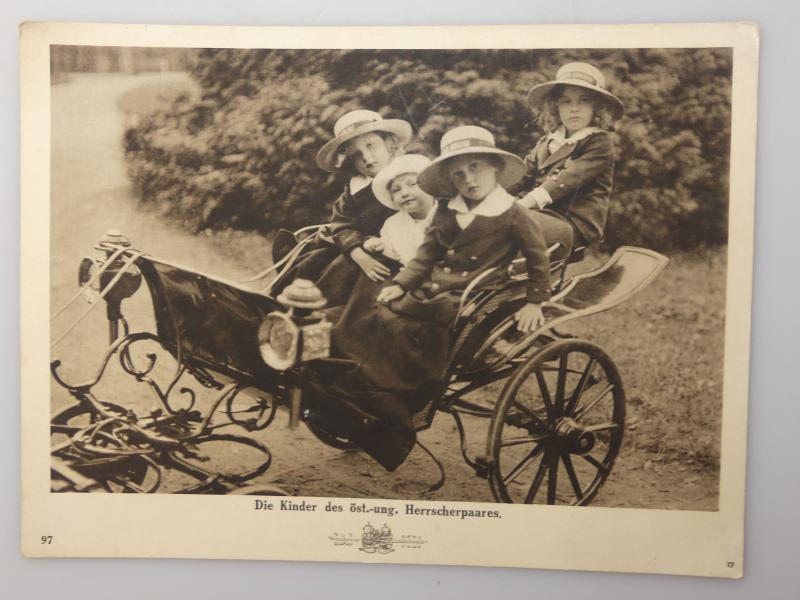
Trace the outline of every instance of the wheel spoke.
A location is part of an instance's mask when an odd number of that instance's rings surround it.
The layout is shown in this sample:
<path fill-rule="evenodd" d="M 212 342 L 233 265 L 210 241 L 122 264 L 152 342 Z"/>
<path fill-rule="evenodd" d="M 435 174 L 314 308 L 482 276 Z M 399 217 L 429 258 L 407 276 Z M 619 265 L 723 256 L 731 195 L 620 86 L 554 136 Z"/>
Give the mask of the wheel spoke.
<path fill-rule="evenodd" d="M 547 494 L 547 503 L 551 505 L 556 504 L 556 493 L 559 457 L 558 453 L 555 451 L 551 453 L 549 463 L 549 472 Z"/>
<path fill-rule="evenodd" d="M 552 420 L 553 410 L 552 402 L 549 390 L 543 373 L 541 369 L 536 369 L 535 373 L 543 402 L 548 418 Z"/>
<path fill-rule="evenodd" d="M 600 462 L 592 456 L 588 454 L 584 455 L 581 457 L 592 465 L 599 471 L 604 474 L 607 470 L 607 467 Z"/>
<path fill-rule="evenodd" d="M 500 442 L 500 447 L 507 447 L 525 444 L 528 443 L 537 443 L 542 441 L 548 437 L 545 434 L 537 436 L 528 436 L 509 438 Z"/>
<path fill-rule="evenodd" d="M 565 415 L 569 416 L 575 408 L 580 397 L 583 393 L 587 383 L 596 364 L 596 360 L 594 357 L 590 357 L 586 367 L 582 373 L 579 381 L 564 412 Z"/>
<path fill-rule="evenodd" d="M 584 427 L 585 431 L 590 432 L 597 432 L 611 430 L 619 428 L 619 424 L 614 422 L 608 422 L 600 424 L 594 425 Z"/>
<path fill-rule="evenodd" d="M 515 480 L 524 470 L 543 450 L 543 446 L 538 445 L 528 453 L 509 473 L 503 480 L 503 484 L 507 485 Z"/>
<path fill-rule="evenodd" d="M 571 485 L 578 501 L 579 502 L 583 500 L 583 492 L 573 465 L 569 452 L 563 452 L 561 457 L 564 463 Z"/>
<path fill-rule="evenodd" d="M 608 383 L 600 392 L 599 394 L 585 405 L 577 409 L 574 416 L 576 420 L 581 418 L 588 412 L 598 403 L 603 399 L 614 389 L 614 384 Z"/>
<path fill-rule="evenodd" d="M 519 410 L 532 419 L 541 427 L 547 429 L 547 424 L 542 419 L 531 410 L 523 405 L 518 401 L 514 399 L 513 403 Z"/>
<path fill-rule="evenodd" d="M 555 403 L 555 412 L 556 416 L 560 416 L 564 407 L 565 395 L 565 388 L 567 371 L 567 367 L 569 354 L 565 353 L 559 357 L 559 365 L 557 379 Z"/>
<path fill-rule="evenodd" d="M 541 485 L 543 479 L 548 467 L 549 453 L 546 452 L 540 464 L 536 474 L 532 482 L 525 499 L 525 504 L 532 504 L 537 493 Z"/>

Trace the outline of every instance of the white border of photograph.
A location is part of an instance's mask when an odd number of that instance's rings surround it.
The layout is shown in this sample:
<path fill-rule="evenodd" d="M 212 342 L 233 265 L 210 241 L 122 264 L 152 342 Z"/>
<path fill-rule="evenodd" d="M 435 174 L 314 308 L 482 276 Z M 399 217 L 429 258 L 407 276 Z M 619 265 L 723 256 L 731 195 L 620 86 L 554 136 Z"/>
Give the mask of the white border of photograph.
<path fill-rule="evenodd" d="M 21 40 L 22 186 L 21 220 L 22 470 L 22 551 L 27 556 L 105 556 L 261 559 L 505 566 L 738 577 L 742 575 L 747 406 L 753 242 L 758 32 L 753 24 L 590 25 L 481 27 L 333 28 L 178 27 L 168 26 L 30 23 L 23 26 Z M 370 505 L 396 506 L 400 514 L 391 519 L 395 535 L 419 536 L 425 543 L 378 557 L 360 552 L 357 546 L 335 546 L 329 538 L 336 532 L 360 532 L 364 517 L 351 513 L 303 513 L 254 510 L 254 497 L 216 496 L 51 494 L 49 474 L 50 359 L 48 322 L 41 316 L 49 314 L 49 102 L 49 45 L 54 44 L 183 47 L 282 48 L 524 48 L 734 47 L 728 266 L 719 511 L 703 512 L 587 507 L 583 508 L 446 502 L 448 508 L 498 510 L 501 519 L 467 519 L 405 515 L 406 500 L 363 500 Z M 439 508 L 443 503 L 414 501 L 418 507 Z M 41 535 L 53 535 L 54 544 L 40 544 Z"/>

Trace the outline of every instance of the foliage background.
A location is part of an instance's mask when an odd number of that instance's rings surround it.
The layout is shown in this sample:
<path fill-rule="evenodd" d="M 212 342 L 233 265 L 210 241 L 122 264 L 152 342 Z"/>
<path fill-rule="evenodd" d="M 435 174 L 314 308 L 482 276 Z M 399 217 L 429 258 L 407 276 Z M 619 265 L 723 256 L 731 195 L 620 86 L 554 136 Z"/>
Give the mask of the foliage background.
<path fill-rule="evenodd" d="M 330 205 L 345 182 L 317 168 L 314 158 L 321 145 L 330 138 L 335 120 L 349 109 L 367 108 L 410 121 L 416 136 L 409 149 L 435 155 L 442 132 L 458 124 L 478 124 L 494 132 L 499 146 L 520 154 L 527 153 L 541 134 L 524 100 L 530 86 L 551 79 L 560 64 L 574 60 L 591 61 L 605 73 L 611 90 L 625 102 L 626 114 L 613 128 L 617 157 L 614 191 L 606 245 L 639 244 L 661 250 L 721 244 L 727 240 L 727 217 L 732 51 L 724 49 L 702 49 L 391 51 L 341 50 L 259 50 L 199 49 L 191 68 L 200 93 L 179 95 L 169 108 L 147 116 L 128 129 L 124 140 L 130 175 L 140 200 L 194 231 L 234 229 L 268 233 L 279 227 L 291 228 L 326 220 Z"/>

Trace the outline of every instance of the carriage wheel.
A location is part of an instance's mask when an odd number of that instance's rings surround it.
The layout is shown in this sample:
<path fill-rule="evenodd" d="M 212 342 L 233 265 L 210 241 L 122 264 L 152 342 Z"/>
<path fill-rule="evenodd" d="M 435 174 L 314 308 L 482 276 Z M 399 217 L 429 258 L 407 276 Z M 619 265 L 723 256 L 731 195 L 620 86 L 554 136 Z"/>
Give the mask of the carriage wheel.
<path fill-rule="evenodd" d="M 257 485 L 253 484 L 240 487 L 228 492 L 228 495 L 248 495 L 271 496 L 292 496 L 289 492 L 279 486 L 273 485 Z"/>
<path fill-rule="evenodd" d="M 60 434 L 70 436 L 74 434 L 95 422 L 102 417 L 92 409 L 82 404 L 74 404 L 55 414 L 51 419 L 51 435 L 54 436 Z M 107 402 L 100 402 L 109 413 L 121 416 L 126 416 L 127 410 L 121 406 Z"/>
<path fill-rule="evenodd" d="M 493 462 L 489 480 L 495 500 L 509 503 L 534 503 L 588 505 L 611 472 L 623 439 L 625 412 L 625 399 L 620 376 L 612 360 L 599 346 L 586 341 L 571 339 L 550 343 L 517 368 L 501 393 L 489 429 L 487 453 Z"/>
<path fill-rule="evenodd" d="M 152 459 L 135 452 L 131 453 L 131 448 L 112 435 L 98 435 L 93 441 L 94 446 L 102 451 L 96 452 L 80 444 L 79 438 L 87 428 L 103 419 L 96 411 L 85 405 L 78 404 L 67 407 L 51 418 L 51 440 L 55 444 L 54 457 L 67 462 L 72 469 L 98 483 L 102 491 L 111 492 L 140 493 L 151 493 L 159 490 L 162 475 L 159 467 Z M 105 410 L 114 415 L 125 416 L 127 412 L 123 407 L 109 402 L 101 402 Z M 56 491 L 76 491 L 69 481 L 59 484 L 54 480 L 50 488 Z M 78 440 L 74 445 L 67 443 L 69 439 Z"/>
<path fill-rule="evenodd" d="M 182 443 L 179 449 L 169 452 L 169 466 L 196 480 L 192 484 L 182 487 L 174 493 L 228 493 L 232 486 L 238 486 L 263 474 L 269 469 L 272 459 L 269 449 L 259 441 L 249 437 L 234 434 L 210 433 L 193 438 Z"/>

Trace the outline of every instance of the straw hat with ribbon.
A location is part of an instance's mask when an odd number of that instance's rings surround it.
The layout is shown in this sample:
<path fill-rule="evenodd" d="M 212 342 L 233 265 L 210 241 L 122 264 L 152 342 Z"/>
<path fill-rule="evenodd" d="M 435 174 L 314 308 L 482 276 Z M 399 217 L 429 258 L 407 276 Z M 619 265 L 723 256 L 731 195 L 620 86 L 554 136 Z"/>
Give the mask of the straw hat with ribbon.
<path fill-rule="evenodd" d="M 518 182 L 525 174 L 527 169 L 523 160 L 515 154 L 496 148 L 494 137 L 491 132 L 481 127 L 475 126 L 461 126 L 450 130 L 442 136 L 440 143 L 441 155 L 418 175 L 418 184 L 426 192 L 436 197 L 453 197 L 458 193 L 447 172 L 447 163 L 453 158 L 464 155 L 490 155 L 497 156 L 502 162 L 502 167 L 497 176 L 497 182 L 506 189 Z"/>
<path fill-rule="evenodd" d="M 607 99 L 614 119 L 618 119 L 624 114 L 624 105 L 619 98 L 607 90 L 605 78 L 601 71 L 588 63 L 580 62 L 574 62 L 563 65 L 557 72 L 555 80 L 534 86 L 528 93 L 528 103 L 533 109 L 538 109 L 549 92 L 558 85 L 570 85 L 592 90 Z"/>
<path fill-rule="evenodd" d="M 389 188 L 392 181 L 400 175 L 409 173 L 418 174 L 431 164 L 431 160 L 423 155 L 415 154 L 407 154 L 396 157 L 392 160 L 389 165 L 380 170 L 372 181 L 372 189 L 374 194 L 379 201 L 386 206 L 394 210 L 400 210 L 401 207 L 393 201 Z"/>
<path fill-rule="evenodd" d="M 344 144 L 362 134 L 374 132 L 384 132 L 394 134 L 402 145 L 408 142 L 412 135 L 412 128 L 406 121 L 398 119 L 385 119 L 377 112 L 362 109 L 348 112 L 337 120 L 333 128 L 334 138 L 325 143 L 318 153 L 316 158 L 318 166 L 324 170 L 334 172 L 340 168 L 346 157 L 341 153 L 341 149 Z"/>

